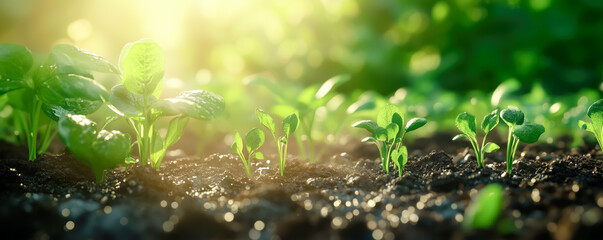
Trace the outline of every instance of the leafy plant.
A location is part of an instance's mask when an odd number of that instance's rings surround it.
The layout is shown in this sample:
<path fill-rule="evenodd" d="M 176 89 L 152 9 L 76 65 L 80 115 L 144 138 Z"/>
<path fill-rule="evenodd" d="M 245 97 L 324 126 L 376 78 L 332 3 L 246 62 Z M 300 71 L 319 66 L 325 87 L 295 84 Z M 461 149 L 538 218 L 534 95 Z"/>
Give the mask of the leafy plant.
<path fill-rule="evenodd" d="M 588 117 L 591 119 L 592 123 L 585 122 L 581 120 L 578 123 L 581 128 L 594 134 L 600 147 L 603 148 L 603 104 L 603 99 L 599 99 L 601 100 L 596 101 L 588 108 L 587 113 Z"/>
<path fill-rule="evenodd" d="M 507 149 L 507 173 L 510 175 L 512 172 L 512 166 L 514 158 L 518 145 L 520 141 L 526 143 L 532 143 L 536 142 L 542 133 L 544 133 L 545 129 L 542 125 L 534 123 L 528 122 L 525 118 L 524 113 L 518 108 L 514 106 L 509 106 L 500 112 L 500 116 L 503 121 L 508 125 L 509 129 Z"/>
<path fill-rule="evenodd" d="M 423 118 L 414 118 L 408 121 L 404 128 L 404 120 L 399 108 L 392 104 L 388 104 L 379 111 L 377 118 L 377 122 L 370 120 L 364 120 L 354 123 L 353 127 L 361 128 L 365 129 L 371 133 L 373 137 L 367 137 L 362 140 L 362 142 L 372 142 L 378 147 L 382 164 L 382 167 L 385 172 L 389 173 L 390 158 L 394 160 L 395 167 L 399 168 L 399 177 L 402 177 L 402 170 L 408 159 L 408 152 L 406 146 L 403 145 L 403 140 L 407 133 L 415 130 L 425 125 L 427 121 Z"/>
<path fill-rule="evenodd" d="M 286 85 L 278 84 L 262 76 L 256 75 L 247 79 L 248 84 L 253 85 L 260 85 L 264 86 L 269 90 L 279 103 L 278 105 L 273 107 L 272 111 L 278 115 L 284 117 L 291 112 L 295 112 L 299 113 L 299 120 L 300 130 L 304 133 L 295 135 L 300 153 L 302 159 L 308 159 L 311 161 L 316 161 L 316 157 L 314 130 L 317 110 L 321 107 L 325 106 L 329 100 L 335 97 L 334 90 L 351 79 L 349 75 L 338 75 L 331 78 L 326 81 L 321 85 L 312 85 L 299 90 Z M 305 141 L 307 141 L 307 150 L 304 144 L 302 136 L 305 136 Z"/>
<path fill-rule="evenodd" d="M 246 147 L 247 153 L 247 159 L 243 152 L 244 145 L 241 136 L 237 131 L 235 134 L 234 141 L 231 147 L 232 152 L 238 154 L 242 161 L 246 172 L 249 177 L 251 177 L 251 172 L 250 168 L 251 164 L 251 160 L 254 158 L 259 160 L 264 159 L 263 154 L 257 150 L 262 146 L 265 140 L 265 136 L 263 131 L 258 128 L 254 128 L 248 132 L 245 138 Z"/>
<path fill-rule="evenodd" d="M 210 92 L 199 90 L 191 90 L 182 92 L 176 97 L 162 100 L 158 99 L 162 91 L 162 83 L 164 72 L 164 57 L 160 46 L 151 39 L 143 39 L 126 45 L 121 52 L 119 63 L 122 72 L 121 79 L 122 84 L 114 86 L 111 90 L 110 99 L 113 110 L 121 116 L 125 117 L 131 128 L 136 132 L 139 155 L 141 162 L 147 164 L 149 159 L 153 167 L 158 168 L 168 148 L 179 140 L 190 117 L 203 120 L 212 120 L 223 112 L 225 105 L 222 97 Z M 166 136 L 162 138 L 155 123 L 160 117 L 174 116 L 169 123 Z"/>
<path fill-rule="evenodd" d="M 282 126 L 283 136 L 277 138 L 275 124 L 273 118 L 262 110 L 260 109 L 256 109 L 256 115 L 258 119 L 263 126 L 267 128 L 272 135 L 275 142 L 277 148 L 277 152 L 279 160 L 279 173 L 283 177 L 285 168 L 289 138 L 295 131 L 298 127 L 299 121 L 297 114 L 295 113 L 289 115 L 283 119 Z"/>
<path fill-rule="evenodd" d="M 97 130 L 96 124 L 82 115 L 75 115 L 67 114 L 59 119 L 58 124 L 58 133 L 60 138 L 75 156 L 81 161 L 92 168 L 96 181 L 101 182 L 104 176 L 104 171 L 114 168 L 124 163 L 129 156 L 131 140 L 129 134 L 124 134 L 118 131 Z"/>
<path fill-rule="evenodd" d="M 462 138 L 467 138 L 470 142 L 473 148 L 476 155 L 477 161 L 479 167 L 484 167 L 484 157 L 485 153 L 491 153 L 501 148 L 497 144 L 490 142 L 486 143 L 486 138 L 488 133 L 498 125 L 499 121 L 498 110 L 495 110 L 489 114 L 485 116 L 482 122 L 481 127 L 484 132 L 484 136 L 480 146 L 477 139 L 476 126 L 476 121 L 474 116 L 466 112 L 459 114 L 456 119 L 456 126 L 463 134 L 456 135 L 453 139 L 454 140 Z"/>
<path fill-rule="evenodd" d="M 15 110 L 13 114 L 16 121 L 19 132 L 24 134 L 28 147 L 30 160 L 35 160 L 38 154 L 46 151 L 52 138 L 56 135 L 55 126 L 58 119 L 67 114 L 90 114 L 96 111 L 109 96 L 105 88 L 94 81 L 94 73 L 108 73 L 117 75 L 117 70 L 100 56 L 94 54 L 67 44 L 59 44 L 53 47 L 51 52 L 42 65 L 35 65 L 31 52 L 19 44 L 0 44 L 0 95 L 8 94 L 8 104 Z M 40 141 L 38 143 L 38 135 L 39 131 L 43 131 Z M 49 118 L 43 117 L 42 112 Z"/>
<path fill-rule="evenodd" d="M 491 227 L 496 223 L 503 209 L 503 198 L 504 194 L 502 186 L 498 184 L 489 184 L 478 192 L 466 209 L 462 226 L 466 229 L 487 229 Z"/>

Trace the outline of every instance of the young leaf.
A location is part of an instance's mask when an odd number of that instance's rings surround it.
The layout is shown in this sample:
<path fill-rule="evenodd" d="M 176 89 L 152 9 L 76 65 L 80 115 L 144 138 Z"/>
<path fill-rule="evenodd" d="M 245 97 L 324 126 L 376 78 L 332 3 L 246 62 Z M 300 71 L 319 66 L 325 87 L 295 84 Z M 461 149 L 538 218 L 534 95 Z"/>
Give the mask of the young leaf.
<path fill-rule="evenodd" d="M 225 105 L 223 98 L 216 94 L 207 91 L 199 90 L 188 90 L 190 91 L 185 91 L 175 98 L 168 99 L 158 102 L 161 104 L 153 106 L 161 110 L 164 115 L 172 115 L 183 114 L 201 120 L 212 120 L 219 116 L 224 111 Z"/>
<path fill-rule="evenodd" d="M 363 121 L 359 121 L 353 124 L 352 127 L 361 128 L 365 129 L 374 135 L 375 135 L 378 129 L 380 128 L 377 123 L 371 120 L 361 120 Z"/>
<path fill-rule="evenodd" d="M 155 126 L 152 126 L 151 131 L 149 134 L 152 136 L 151 139 L 150 147 L 149 151 L 150 151 L 151 166 L 156 168 L 158 169 L 165 154 L 168 146 L 164 146 L 164 143 L 158 130 Z"/>
<path fill-rule="evenodd" d="M 343 75 L 338 75 L 329 79 L 323 83 L 323 84 L 316 93 L 315 96 L 316 99 L 320 99 L 324 97 L 334 89 L 346 82 L 350 80 L 350 75 L 345 74 Z"/>
<path fill-rule="evenodd" d="M 23 80 L 28 71 L 32 68 L 33 62 L 33 58 L 29 50 L 21 45 L 15 44 L 2 43 L 0 46 L 0 96 L 8 92 L 25 87 L 26 85 Z"/>
<path fill-rule="evenodd" d="M 455 123 L 456 123 L 456 127 L 462 132 L 468 136 L 472 138 L 476 138 L 476 121 L 474 116 L 473 115 L 466 112 L 463 112 L 457 116 Z"/>
<path fill-rule="evenodd" d="M 263 160 L 264 159 L 264 155 L 260 152 L 255 152 L 254 154 L 254 158 L 259 160 Z"/>
<path fill-rule="evenodd" d="M 591 119 L 593 132 L 596 135 L 601 133 L 603 126 L 603 99 L 596 101 L 588 108 L 587 113 L 588 117 Z M 599 137 L 596 138 L 599 139 Z"/>
<path fill-rule="evenodd" d="M 297 114 L 294 113 L 288 116 L 283 119 L 283 131 L 285 134 L 285 138 L 287 138 L 292 134 L 293 134 L 296 129 L 297 129 L 299 120 Z"/>
<path fill-rule="evenodd" d="M 490 142 L 489 142 L 484 146 L 483 150 L 485 153 L 489 153 L 499 150 L 500 148 L 497 144 Z"/>
<path fill-rule="evenodd" d="M 585 122 L 581 120 L 579 120 L 578 124 L 580 128 L 589 132 L 595 133 L 596 135 L 596 132 L 595 132 L 592 124 L 587 122 Z"/>
<path fill-rule="evenodd" d="M 90 165 L 93 170 L 97 169 L 101 169 L 101 171 L 111 169 L 125 162 L 125 160 L 129 157 L 131 140 L 129 135 L 116 131 L 109 131 L 103 130 L 98 133 L 96 140 L 92 146 L 94 154 L 94 158 L 90 160 L 93 163 Z M 97 182 L 102 181 L 102 175 L 99 176 L 98 171 L 94 171 Z"/>
<path fill-rule="evenodd" d="M 532 143 L 536 142 L 542 133 L 544 133 L 545 129 L 542 125 L 539 124 L 526 122 L 524 124 L 516 126 L 513 132 L 514 135 L 519 138 L 520 141 L 527 143 Z"/>
<path fill-rule="evenodd" d="M 400 169 L 403 169 L 408 160 L 408 151 L 406 146 L 402 146 L 400 149 L 400 157 L 402 157 L 398 159 L 400 167 Z"/>
<path fill-rule="evenodd" d="M 110 98 L 104 87 L 91 79 L 80 75 L 68 74 L 70 75 L 58 75 L 42 83 L 37 89 L 37 97 L 45 104 L 47 108 L 56 109 L 61 108 L 67 113 L 75 115 L 85 115 L 93 113 L 101 107 L 105 99 Z M 62 115 L 47 115 L 57 121 Z"/>
<path fill-rule="evenodd" d="M 398 133 L 399 129 L 398 125 L 395 123 L 391 123 L 387 125 L 386 128 L 385 128 L 388 141 L 391 140 L 395 139 Z"/>
<path fill-rule="evenodd" d="M 402 133 L 401 129 L 402 130 L 404 126 L 404 124 L 403 126 L 404 121 L 402 116 L 398 113 L 394 113 L 392 117 L 392 123 L 394 123 L 398 125 L 400 131 L 398 131 L 398 135 L 396 136 L 400 137 Z"/>
<path fill-rule="evenodd" d="M 498 109 L 496 109 L 489 114 L 485 116 L 482 122 L 482 124 L 481 126 L 485 133 L 488 133 L 497 126 L 499 122 Z"/>
<path fill-rule="evenodd" d="M 366 137 L 361 140 L 363 142 L 372 142 L 378 144 L 378 140 L 373 137 Z"/>
<path fill-rule="evenodd" d="M 273 135 L 276 134 L 275 125 L 273 118 L 268 114 L 263 111 L 263 110 L 258 108 L 257 110 L 256 108 L 256 115 L 261 124 L 270 130 L 270 131 Z"/>
<path fill-rule="evenodd" d="M 379 127 L 378 127 L 375 132 L 373 137 L 379 141 L 387 141 L 387 130 L 385 128 Z"/>
<path fill-rule="evenodd" d="M 172 145 L 178 141 L 182 135 L 185 128 L 188 122 L 189 117 L 176 117 L 178 118 L 174 118 L 170 121 L 165 139 L 164 149 Z"/>
<path fill-rule="evenodd" d="M 265 140 L 265 136 L 262 130 L 258 128 L 254 128 L 248 132 L 245 138 L 247 151 L 250 153 L 259 149 L 263 144 Z"/>
<path fill-rule="evenodd" d="M 157 43 L 150 39 L 144 39 L 128 44 L 123 48 L 120 56 L 119 63 L 122 73 L 122 83 L 130 92 L 141 95 L 150 95 L 152 94 L 157 97 L 161 94 L 156 92 L 157 87 L 162 84 L 162 80 L 165 68 L 164 56 L 160 46 Z"/>
<path fill-rule="evenodd" d="M 428 122 L 423 118 L 413 118 L 407 122 L 406 129 L 406 131 L 407 133 L 415 130 L 425 125 Z"/>
<path fill-rule="evenodd" d="M 69 44 L 56 44 L 53 48 L 44 65 L 47 67 L 55 68 L 58 74 L 63 75 L 70 74 L 74 74 L 92 78 L 92 72 L 111 73 L 119 73 L 119 71 L 110 63 L 100 56 L 88 51 L 81 49 Z"/>
<path fill-rule="evenodd" d="M 242 155 L 243 147 L 243 141 L 241 136 L 238 131 L 235 134 L 233 143 L 231 147 L 231 151 L 240 155 Z"/>
<path fill-rule="evenodd" d="M 144 96 L 131 93 L 125 87 L 125 86 L 120 84 L 115 86 L 111 90 L 110 96 L 109 98 L 112 105 L 123 114 L 134 117 L 141 116 L 144 114 Z M 156 102 L 157 100 L 154 96 L 149 96 L 146 103 L 152 104 Z"/>
<path fill-rule="evenodd" d="M 500 116 L 505 123 L 509 126 L 521 125 L 524 121 L 524 113 L 518 108 L 514 106 L 508 106 L 508 108 L 503 110 L 500 112 Z"/>
<path fill-rule="evenodd" d="M 397 113 L 401 116 L 400 112 L 397 106 L 396 106 L 392 104 L 388 104 L 382 108 L 379 112 L 377 116 L 377 122 L 379 126 L 383 126 L 384 127 L 388 125 L 388 124 L 392 122 L 393 116 L 396 112 Z"/>
<path fill-rule="evenodd" d="M 469 137 L 465 134 L 459 134 L 455 136 L 451 139 L 454 141 L 458 140 L 459 139 L 464 138 L 469 139 Z"/>
<path fill-rule="evenodd" d="M 503 209 L 503 188 L 498 184 L 490 184 L 478 192 L 477 196 L 473 198 L 466 210 L 463 225 L 464 229 L 486 229 L 492 227 L 498 218 Z"/>

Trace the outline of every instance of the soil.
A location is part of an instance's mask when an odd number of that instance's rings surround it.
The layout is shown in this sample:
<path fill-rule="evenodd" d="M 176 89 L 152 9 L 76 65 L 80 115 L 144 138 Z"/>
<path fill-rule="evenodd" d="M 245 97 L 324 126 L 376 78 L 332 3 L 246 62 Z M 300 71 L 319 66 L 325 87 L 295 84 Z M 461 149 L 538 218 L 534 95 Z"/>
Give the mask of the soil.
<path fill-rule="evenodd" d="M 96 185 L 91 171 L 68 152 L 41 155 L 35 162 L 28 161 L 25 148 L 0 142 L 0 230 L 12 239 L 520 239 L 600 239 L 603 227 L 603 154 L 591 144 L 577 149 L 570 149 L 562 142 L 555 145 L 520 145 L 512 176 L 506 174 L 505 150 L 487 156 L 484 169 L 477 167 L 475 158 L 465 142 L 450 142 L 451 135 L 440 134 L 431 138 L 419 139 L 410 145 L 411 156 L 400 179 L 396 169 L 388 174 L 382 171 L 374 145 L 362 144 L 350 147 L 351 151 L 336 154 L 317 163 L 309 163 L 289 155 L 284 177 L 278 176 L 278 165 L 273 156 L 252 164 L 253 178 L 247 177 L 238 158 L 230 154 L 213 154 L 204 158 L 183 156 L 182 151 L 171 151 L 158 171 L 142 164 L 135 164 L 127 169 L 123 167 L 106 173 L 106 182 Z M 466 230 L 461 227 L 465 210 L 477 191 L 492 182 L 504 186 L 505 198 L 504 210 L 493 228 L 486 230 Z"/>

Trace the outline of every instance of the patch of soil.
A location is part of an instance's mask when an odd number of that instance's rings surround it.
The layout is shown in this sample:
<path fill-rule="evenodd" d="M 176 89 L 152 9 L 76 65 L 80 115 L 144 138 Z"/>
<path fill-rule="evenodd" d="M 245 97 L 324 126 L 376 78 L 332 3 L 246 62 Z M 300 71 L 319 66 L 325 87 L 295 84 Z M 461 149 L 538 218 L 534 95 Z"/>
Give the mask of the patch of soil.
<path fill-rule="evenodd" d="M 313 164 L 289 156 L 284 176 L 278 175 L 278 164 L 274 156 L 266 156 L 268 160 L 252 162 L 253 176 L 247 177 L 238 158 L 233 155 L 214 154 L 207 157 L 175 157 L 177 150 L 164 160 L 159 171 L 139 163 L 107 172 L 105 182 L 96 185 L 91 171 L 67 152 L 56 154 L 43 154 L 34 162 L 27 161 L 26 149 L 0 142 L 0 230 L 17 239 L 246 239 L 547 239 L 599 239 L 603 225 L 603 164 L 600 152 L 585 150 L 569 150 L 553 146 L 527 145 L 516 158 L 512 176 L 505 174 L 506 166 L 504 151 L 487 155 L 484 168 L 478 168 L 471 150 L 464 145 L 449 146 L 450 140 L 440 141 L 436 139 L 421 139 L 413 143 L 425 146 L 411 151 L 411 156 L 400 179 L 392 164 L 390 173 L 383 172 L 376 153 L 362 145 L 349 153 L 342 153 Z M 495 226 L 489 230 L 467 231 L 461 228 L 466 207 L 478 190 L 491 183 L 501 184 L 505 190 L 505 204 L 503 212 Z"/>

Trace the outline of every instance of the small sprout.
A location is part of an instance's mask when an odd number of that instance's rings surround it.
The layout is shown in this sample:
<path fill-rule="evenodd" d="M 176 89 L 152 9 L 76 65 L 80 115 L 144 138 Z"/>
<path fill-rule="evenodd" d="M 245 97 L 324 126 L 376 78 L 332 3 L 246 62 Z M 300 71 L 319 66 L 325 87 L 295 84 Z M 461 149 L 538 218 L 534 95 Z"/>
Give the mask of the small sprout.
<path fill-rule="evenodd" d="M 97 182 L 102 182 L 104 175 L 104 171 L 114 168 L 124 163 L 131 163 L 133 159 L 129 159 L 131 139 L 129 135 L 117 131 L 97 130 L 96 124 L 82 115 L 73 115 L 69 114 L 59 119 L 57 127 L 59 136 L 64 143 L 77 158 L 92 169 Z"/>
<path fill-rule="evenodd" d="M 377 116 L 377 122 L 370 120 L 365 120 L 359 121 L 353 124 L 353 127 L 365 129 L 372 134 L 372 137 L 367 137 L 361 140 L 364 142 L 371 142 L 377 145 L 380 155 L 383 170 L 389 174 L 389 163 L 391 158 L 394 162 L 395 167 L 399 169 L 399 177 L 402 177 L 402 170 L 407 162 L 408 160 L 408 152 L 406 146 L 403 145 L 403 140 L 406 134 L 419 128 L 426 124 L 426 120 L 422 118 L 414 118 L 408 121 L 405 127 L 403 117 L 397 107 L 392 104 L 388 104 L 381 109 Z"/>
<path fill-rule="evenodd" d="M 477 139 L 476 126 L 476 121 L 474 116 L 466 112 L 459 114 L 456 119 L 456 126 L 463 134 L 456 135 L 452 140 L 457 140 L 461 138 L 467 138 L 470 142 L 473 148 L 476 155 L 477 161 L 479 167 L 484 167 L 484 157 L 485 153 L 491 153 L 501 148 L 497 144 L 490 142 L 486 143 L 486 138 L 489 132 L 497 126 L 499 122 L 498 110 L 494 110 L 494 111 L 484 117 L 481 126 L 484 132 L 484 136 L 482 141 L 480 145 Z"/>
<path fill-rule="evenodd" d="M 150 158 L 151 167 L 159 168 L 162 160 L 168 148 L 179 140 L 182 135 L 190 117 L 202 120 L 212 120 L 223 112 L 225 105 L 222 97 L 210 92 L 199 90 L 192 90 L 181 92 L 176 98 L 159 99 L 163 88 L 162 83 L 164 72 L 164 59 L 162 50 L 157 43 L 149 39 L 144 39 L 128 44 L 122 50 L 119 61 L 120 68 L 122 72 L 121 79 L 122 84 L 113 87 L 109 97 L 111 104 L 110 108 L 125 119 L 136 134 L 140 161 L 146 164 Z M 164 139 L 159 133 L 159 129 L 155 123 L 160 117 L 174 116 L 170 122 Z"/>
<path fill-rule="evenodd" d="M 258 159 L 265 159 L 262 153 L 257 151 L 263 144 L 265 140 L 265 136 L 263 131 L 258 128 L 254 128 L 248 132 L 245 138 L 246 148 L 248 154 L 246 158 L 243 152 L 243 140 L 238 132 L 235 133 L 234 141 L 231 147 L 232 152 L 238 154 L 242 161 L 246 172 L 249 178 L 251 176 L 251 171 L 250 167 L 251 165 L 251 161 L 253 158 Z"/>
<path fill-rule="evenodd" d="M 269 130 L 272 135 L 274 140 L 277 147 L 277 152 L 279 159 L 279 172 L 282 177 L 284 175 L 289 137 L 294 133 L 297 128 L 299 124 L 299 119 L 296 113 L 291 114 L 284 118 L 282 124 L 282 128 L 284 136 L 277 138 L 275 124 L 273 118 L 262 110 L 258 108 L 256 111 L 256 115 L 261 124 Z"/>
<path fill-rule="evenodd" d="M 509 106 L 508 108 L 501 111 L 500 114 L 501 119 L 509 126 L 508 142 L 507 147 L 507 173 L 510 175 L 512 172 L 512 166 L 514 158 L 518 145 L 520 141 L 526 143 L 533 143 L 537 141 L 540 136 L 544 133 L 545 129 L 542 125 L 534 123 L 529 122 L 525 119 L 524 114 L 520 109 L 514 106 Z"/>
<path fill-rule="evenodd" d="M 581 120 L 579 121 L 579 125 L 582 129 L 594 134 L 600 147 L 603 148 L 603 104 L 603 99 L 602 99 L 595 102 L 591 105 L 587 111 L 587 116 L 591 119 L 592 123 L 585 122 Z"/>
<path fill-rule="evenodd" d="M 498 184 L 489 184 L 478 192 L 476 196 L 472 200 L 465 212 L 463 223 L 462 225 L 464 229 L 468 230 L 475 229 L 489 229 L 495 224 L 503 209 L 503 198 L 504 194 L 502 186 Z"/>

